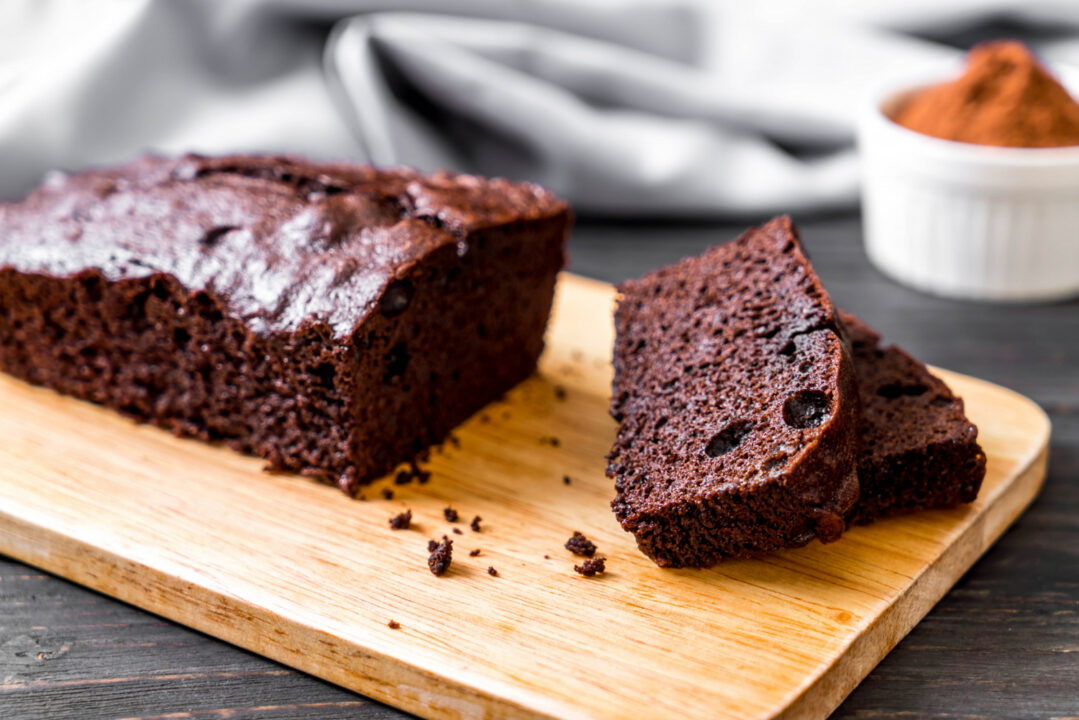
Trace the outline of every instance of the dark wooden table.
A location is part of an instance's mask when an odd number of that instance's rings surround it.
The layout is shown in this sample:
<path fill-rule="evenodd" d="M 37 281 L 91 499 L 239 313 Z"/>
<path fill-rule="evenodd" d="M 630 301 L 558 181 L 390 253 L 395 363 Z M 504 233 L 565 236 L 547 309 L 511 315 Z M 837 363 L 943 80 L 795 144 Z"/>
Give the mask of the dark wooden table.
<path fill-rule="evenodd" d="M 1079 716 L 1079 302 L 1022 306 L 983 305 L 936 299 L 899 287 L 871 269 L 862 250 L 859 219 L 851 216 L 802 218 L 803 234 L 817 267 L 837 304 L 860 314 L 891 340 L 928 362 L 999 383 L 1032 397 L 1050 413 L 1054 424 L 1048 483 L 1037 502 L 843 704 L 834 717 L 994 717 L 1039 718 Z M 0 718 L 55 720 L 63 718 L 397 718 L 402 713 L 0 556 Z M 615 282 L 733 237 L 744 224 L 582 223 L 571 244 L 573 271 Z"/>

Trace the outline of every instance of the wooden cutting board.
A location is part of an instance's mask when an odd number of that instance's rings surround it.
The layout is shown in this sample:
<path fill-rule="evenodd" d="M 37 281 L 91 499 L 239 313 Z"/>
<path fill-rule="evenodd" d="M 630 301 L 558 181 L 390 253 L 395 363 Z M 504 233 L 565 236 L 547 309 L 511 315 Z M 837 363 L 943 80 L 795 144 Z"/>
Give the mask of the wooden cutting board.
<path fill-rule="evenodd" d="M 426 717 L 708 718 L 825 717 L 921 618 L 1033 499 L 1044 478 L 1049 422 L 1033 402 L 1000 387 L 951 373 L 941 373 L 966 402 L 990 461 L 978 502 L 962 509 L 930 512 L 852 530 L 838 543 L 783 552 L 759 561 L 730 561 L 710 571 L 661 570 L 638 553 L 607 507 L 613 490 L 603 468 L 615 427 L 607 415 L 612 287 L 567 275 L 562 280 L 541 372 L 461 427 L 454 442 L 432 455 L 430 483 L 395 487 L 386 479 L 367 489 L 365 501 L 351 501 L 335 489 L 294 476 L 263 473 L 261 461 L 138 425 L 99 408 L 0 376 L 0 552 L 348 688 Z M 609 563 L 604 577 L 578 577 L 564 542 L 578 528 L 594 540 Z M 427 540 L 447 534 L 456 541 L 450 574 L 437 578 L 426 569 Z M 407 507 L 414 513 L 413 530 L 392 532 L 386 520 Z M 463 521 L 452 525 L 442 517 L 447 504 L 459 510 Z M 480 533 L 467 527 L 474 514 L 483 517 Z"/>

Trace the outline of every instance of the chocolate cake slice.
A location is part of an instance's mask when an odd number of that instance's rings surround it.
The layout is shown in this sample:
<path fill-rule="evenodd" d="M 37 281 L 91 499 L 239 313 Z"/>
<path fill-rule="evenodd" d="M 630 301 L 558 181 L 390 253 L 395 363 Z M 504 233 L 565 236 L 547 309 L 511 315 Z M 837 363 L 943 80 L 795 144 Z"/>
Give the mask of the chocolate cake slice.
<path fill-rule="evenodd" d="M 189 155 L 175 160 L 149 156 L 121 167 L 66 176 L 56 173 L 22 202 L 0 206 L 0 369 L 25 380 L 114 408 L 134 418 L 264 457 L 273 468 L 300 472 L 353 491 L 447 434 L 449 430 L 532 372 L 541 349 L 556 276 L 562 266 L 570 212 L 565 204 L 537 186 L 444 173 L 422 175 L 412 171 L 278 157 L 235 156 L 211 158 Z"/>
<path fill-rule="evenodd" d="M 861 440 L 862 450 L 857 466 L 861 490 L 860 499 L 848 513 L 848 523 L 865 523 L 881 517 L 931 508 L 949 507 L 976 499 L 986 470 L 986 456 L 976 441 L 978 430 L 965 416 L 963 401 L 921 363 L 894 346 L 881 347 L 879 334 L 853 315 L 840 311 L 850 339 L 862 404 Z"/>
<path fill-rule="evenodd" d="M 782 217 L 750 230 L 734 241 L 622 285 L 615 320 L 614 377 L 611 413 L 619 425 L 607 472 L 616 480 L 617 495 L 611 506 L 624 529 L 634 534 L 640 549 L 662 567 L 707 567 L 726 557 L 745 557 L 804 544 L 815 537 L 827 542 L 838 538 L 858 494 L 857 474 L 859 402 L 853 366 L 834 307 L 813 270 L 789 218 Z"/>

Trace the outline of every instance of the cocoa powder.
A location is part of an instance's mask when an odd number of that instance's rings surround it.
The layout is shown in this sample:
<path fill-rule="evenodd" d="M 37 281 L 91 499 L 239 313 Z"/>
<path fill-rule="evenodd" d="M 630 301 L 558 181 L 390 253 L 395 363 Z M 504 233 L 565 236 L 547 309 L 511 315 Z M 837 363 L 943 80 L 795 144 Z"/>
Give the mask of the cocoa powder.
<path fill-rule="evenodd" d="M 1079 106 L 1025 45 L 1014 41 L 997 41 L 976 46 L 967 54 L 968 65 L 964 74 L 956 80 L 925 89 L 912 96 L 892 118 L 895 122 L 919 133 L 954 141 L 994 146 L 1027 147 L 1054 147 L 1079 145 Z"/>

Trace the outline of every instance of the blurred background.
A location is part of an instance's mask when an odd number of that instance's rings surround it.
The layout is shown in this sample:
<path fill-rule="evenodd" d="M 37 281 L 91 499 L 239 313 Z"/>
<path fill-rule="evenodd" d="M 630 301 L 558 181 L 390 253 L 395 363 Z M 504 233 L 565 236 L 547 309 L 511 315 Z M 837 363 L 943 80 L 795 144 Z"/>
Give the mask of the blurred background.
<path fill-rule="evenodd" d="M 1037 400 L 1055 422 L 1049 480 L 1037 504 L 840 707 L 837 717 L 1043 717 L 1079 715 L 1079 522 L 1079 303 L 988 304 L 942 299 L 900 286 L 871 267 L 863 248 L 856 127 L 859 114 L 882 90 L 955 76 L 964 50 L 985 39 L 1022 38 L 1063 77 L 1079 62 L 1079 2 L 971 0 L 397 0 L 0 0 L 0 201 L 20 198 L 49 171 L 125 161 L 145 152 L 295 152 L 318 158 L 448 169 L 529 180 L 549 187 L 572 203 L 579 219 L 570 246 L 571 270 L 616 283 L 723 241 L 776 213 L 792 213 L 832 298 L 924 361 L 1007 385 Z M 399 713 L 0 557 L 0 705 L 17 717 L 109 717 L 187 713 L 194 717 L 399 717 Z"/>
<path fill-rule="evenodd" d="M 869 95 L 899 81 L 942 77 L 955 69 L 960 49 L 987 35 L 1023 36 L 1055 65 L 1079 58 L 1079 4 L 1044 1 L 794 0 L 361 0 L 4 0 L 0 7 L 0 199 L 17 198 L 37 184 L 47 169 L 116 163 L 143 152 L 283 152 L 505 176 L 539 182 L 570 200 L 581 216 L 758 218 L 767 213 L 852 209 L 857 203 L 857 166 L 853 146 L 856 115 Z"/>

